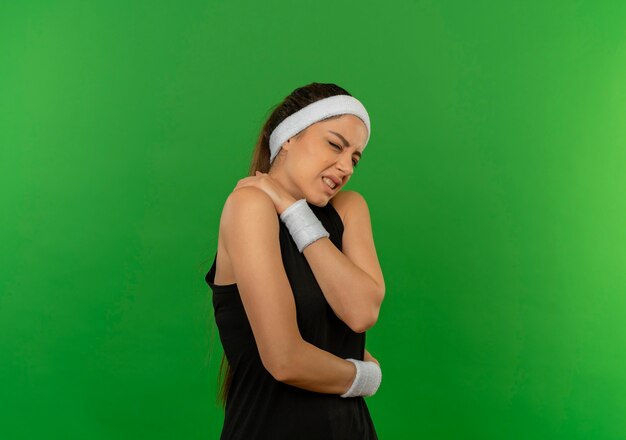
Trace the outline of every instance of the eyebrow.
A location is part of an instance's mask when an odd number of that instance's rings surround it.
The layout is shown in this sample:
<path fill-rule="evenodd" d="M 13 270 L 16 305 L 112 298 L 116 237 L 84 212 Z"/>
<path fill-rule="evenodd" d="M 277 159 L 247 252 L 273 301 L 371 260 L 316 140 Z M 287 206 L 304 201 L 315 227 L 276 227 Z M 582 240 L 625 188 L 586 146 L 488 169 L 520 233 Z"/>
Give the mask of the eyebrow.
<path fill-rule="evenodd" d="M 345 147 L 349 147 L 350 145 L 348 141 L 339 133 L 329 130 L 329 132 L 339 137 L 344 145 Z M 362 154 L 358 151 L 356 151 L 352 154 L 356 154 L 360 159 L 362 156 Z"/>

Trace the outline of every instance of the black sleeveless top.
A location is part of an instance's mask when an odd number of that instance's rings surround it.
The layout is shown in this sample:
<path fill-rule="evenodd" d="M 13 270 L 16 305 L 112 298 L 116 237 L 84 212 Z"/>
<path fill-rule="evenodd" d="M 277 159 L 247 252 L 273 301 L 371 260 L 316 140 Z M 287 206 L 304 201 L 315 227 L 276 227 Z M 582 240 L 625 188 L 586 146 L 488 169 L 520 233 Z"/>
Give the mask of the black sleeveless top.
<path fill-rule="evenodd" d="M 220 440 L 251 439 L 345 440 L 354 439 L 369 440 L 378 438 L 364 397 L 343 398 L 338 395 L 308 391 L 276 380 L 264 367 L 236 284 L 220 285 L 214 284 L 217 254 L 205 279 L 213 293 L 213 303 L 215 318 L 223 348 L 233 374 L 225 408 L 225 417 Z M 339 357 L 364 360 L 365 333 L 356 333 L 335 315 L 325 298 L 304 255 L 300 253 L 286 226 L 279 218 L 280 230 L 280 247 L 284 266 L 295 299 L 298 327 L 304 340 Z M 342 250 L 342 237 L 344 226 L 338 213 L 330 203 L 322 208 L 307 202 L 330 235 L 329 239 L 338 249 Z"/>

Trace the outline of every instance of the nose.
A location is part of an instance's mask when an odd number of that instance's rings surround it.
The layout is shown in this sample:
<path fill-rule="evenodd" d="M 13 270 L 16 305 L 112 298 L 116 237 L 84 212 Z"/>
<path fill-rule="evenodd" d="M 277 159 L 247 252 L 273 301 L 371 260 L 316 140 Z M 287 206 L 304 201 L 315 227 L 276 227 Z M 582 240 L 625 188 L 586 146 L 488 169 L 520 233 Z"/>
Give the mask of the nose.
<path fill-rule="evenodd" d="M 353 173 L 353 167 L 352 158 L 347 155 L 343 155 L 338 159 L 337 164 L 337 169 L 341 171 L 342 174 L 349 176 Z"/>

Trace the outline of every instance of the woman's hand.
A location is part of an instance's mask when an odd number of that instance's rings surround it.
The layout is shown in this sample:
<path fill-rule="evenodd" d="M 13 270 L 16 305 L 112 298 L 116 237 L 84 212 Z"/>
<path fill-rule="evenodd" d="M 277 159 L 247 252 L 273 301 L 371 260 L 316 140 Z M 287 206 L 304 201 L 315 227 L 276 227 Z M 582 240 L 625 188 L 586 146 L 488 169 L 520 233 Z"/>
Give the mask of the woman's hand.
<path fill-rule="evenodd" d="M 376 363 L 380 368 L 380 365 L 378 361 L 366 350 L 364 350 L 364 361 L 372 361 Z"/>
<path fill-rule="evenodd" d="M 255 176 L 250 176 L 239 180 L 234 190 L 233 191 L 246 186 L 254 186 L 264 191 L 271 198 L 274 203 L 277 213 L 280 214 L 292 204 L 296 202 L 296 199 L 287 192 L 281 184 L 266 173 L 262 173 L 257 171 Z"/>

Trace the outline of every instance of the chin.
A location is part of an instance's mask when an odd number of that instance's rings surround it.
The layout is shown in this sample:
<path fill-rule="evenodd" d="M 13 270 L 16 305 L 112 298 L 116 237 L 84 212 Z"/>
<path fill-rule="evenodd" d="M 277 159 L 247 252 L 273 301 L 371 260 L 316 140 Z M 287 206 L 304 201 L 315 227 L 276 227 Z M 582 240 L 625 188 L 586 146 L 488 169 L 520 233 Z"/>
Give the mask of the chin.
<path fill-rule="evenodd" d="M 321 201 L 318 201 L 320 202 L 314 201 L 310 201 L 308 202 L 318 207 L 322 208 L 326 206 L 329 202 L 329 200 L 325 200 Z"/>
<path fill-rule="evenodd" d="M 331 197 L 318 196 L 314 197 L 310 197 L 306 195 L 305 196 L 307 202 L 311 204 L 321 208 L 325 207 L 328 203 Z"/>

